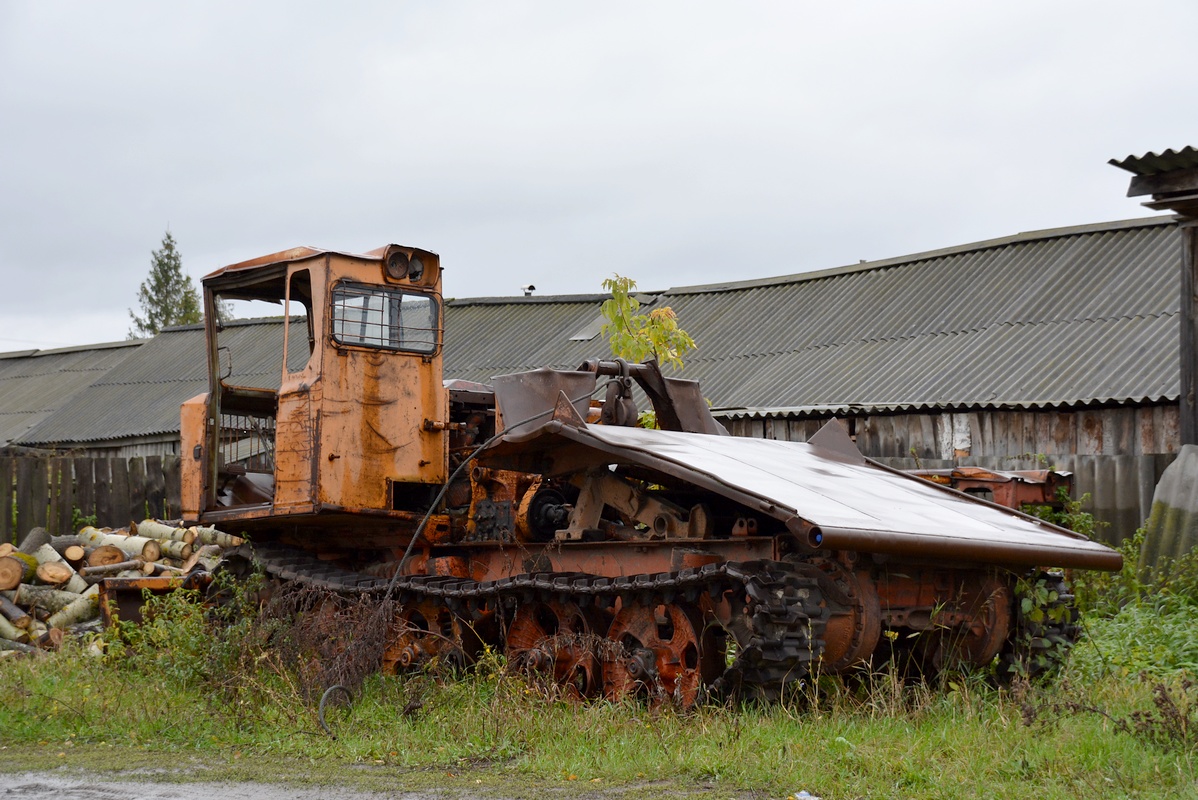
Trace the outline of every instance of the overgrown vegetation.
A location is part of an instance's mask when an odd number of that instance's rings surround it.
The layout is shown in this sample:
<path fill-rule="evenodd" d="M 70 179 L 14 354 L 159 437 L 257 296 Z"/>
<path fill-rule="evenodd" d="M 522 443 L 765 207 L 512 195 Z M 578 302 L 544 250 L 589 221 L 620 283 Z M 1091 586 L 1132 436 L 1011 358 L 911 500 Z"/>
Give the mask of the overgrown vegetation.
<path fill-rule="evenodd" d="M 696 347 L 693 338 L 679 327 L 676 314 L 671 307 L 656 308 L 647 314 L 639 314 L 640 303 L 632 293 L 637 284 L 634 280 L 616 274 L 602 282 L 603 289 L 611 293 L 611 297 L 602 304 L 601 313 L 606 321 L 601 330 L 608 338 L 613 355 L 631 362 L 640 362 L 652 357 L 662 365 L 680 369 L 683 365 L 683 356 Z"/>
<path fill-rule="evenodd" d="M 671 307 L 662 307 L 645 314 L 639 314 L 640 303 L 632 293 L 638 284 L 632 279 L 615 274 L 601 283 L 612 296 L 601 305 L 601 314 L 605 320 L 601 330 L 608 340 L 612 356 L 630 362 L 641 362 L 654 358 L 660 365 L 680 369 L 684 366 L 683 356 L 697 347 L 693 338 L 679 326 L 677 316 Z M 638 426 L 645 428 L 657 428 L 656 414 L 651 408 L 638 413 Z"/>
<path fill-rule="evenodd" d="M 19 764 L 90 763 L 85 754 L 101 748 L 110 766 L 158 765 L 183 753 L 232 770 L 243 758 L 276 765 L 278 779 L 296 779 L 295 764 L 304 764 L 305 780 L 358 781 L 375 788 L 420 785 L 430 779 L 529 783 L 589 791 L 618 786 L 623 797 L 660 793 L 658 781 L 726 794 L 752 790 L 782 798 L 800 789 L 832 797 L 1175 797 L 1194 787 L 1198 697 L 1192 679 L 1198 658 L 1196 606 L 1176 589 L 1194 578 L 1188 567 L 1176 569 L 1168 587 L 1127 586 L 1137 573 L 1133 565 L 1111 579 L 1086 576 L 1092 593 L 1100 583 L 1127 601 L 1116 610 L 1092 604 L 1083 620 L 1086 631 L 1060 681 L 997 688 L 982 675 L 955 676 L 938 685 L 923 684 L 879 663 L 866 681 L 820 677 L 776 706 L 711 705 L 687 714 L 626 703 L 563 701 L 505 668 L 501 655 L 484 651 L 475 669 L 463 675 L 440 666 L 395 678 L 372 674 L 337 656 L 358 635 L 367 604 L 325 606 L 315 594 L 276 594 L 264 614 L 253 613 L 266 588 L 253 584 L 227 592 L 225 605 L 207 609 L 183 591 L 153 599 L 146 624 L 127 625 L 46 658 L 0 660 L 0 684 L 8 688 L 0 712 L 0 743 L 22 751 Z M 322 732 L 318 719 L 319 695 L 334 680 L 355 685 L 352 707 L 329 707 L 325 716 L 336 740 Z M 350 773 L 349 763 L 370 768 Z"/>
<path fill-rule="evenodd" d="M 660 796 L 663 782 L 701 794 L 785 797 L 803 788 L 826 798 L 1028 796 L 1047 798 L 1187 796 L 1198 782 L 1198 560 L 1188 557 L 1168 565 L 1150 585 L 1139 565 L 1143 532 L 1124 544 L 1122 572 L 1074 574 L 1084 632 L 1059 677 L 1051 682 L 1018 676 L 1002 689 L 983 674 L 948 676 L 933 686 L 887 664 L 874 664 L 867 676 L 848 680 L 818 675 L 779 704 L 766 706 L 705 705 L 690 713 L 612 702 L 572 703 L 507 668 L 500 654 L 485 650 L 469 673 L 434 664 L 423 671 L 392 677 L 374 673 L 382 654 L 378 621 L 391 615 L 371 603 L 334 600 L 311 591 L 270 593 L 258 580 L 222 588 L 223 604 L 205 607 L 184 591 L 152 599 L 145 624 L 126 625 L 42 659 L 1 659 L 0 745 L 20 753 L 19 760 L 0 759 L 10 769 L 58 763 L 103 764 L 116 769 L 194 761 L 218 768 L 218 775 L 246 775 L 238 765 L 252 760 L 258 779 L 357 782 L 364 788 L 491 785 L 557 787 L 572 795 L 617 788 L 621 797 Z M 352 687 L 353 705 L 326 707 L 327 736 L 318 720 L 321 694 L 335 682 Z M 1026 586 L 1022 601 L 1051 610 L 1055 583 L 1035 581 Z"/>
<path fill-rule="evenodd" d="M 1091 493 L 1086 493 L 1075 500 L 1065 487 L 1058 487 L 1056 494 L 1057 503 L 1053 505 L 1027 505 L 1025 511 L 1046 521 L 1084 535 L 1092 539 L 1098 528 L 1106 524 L 1096 521 L 1092 513 L 1084 510 L 1091 500 Z"/>

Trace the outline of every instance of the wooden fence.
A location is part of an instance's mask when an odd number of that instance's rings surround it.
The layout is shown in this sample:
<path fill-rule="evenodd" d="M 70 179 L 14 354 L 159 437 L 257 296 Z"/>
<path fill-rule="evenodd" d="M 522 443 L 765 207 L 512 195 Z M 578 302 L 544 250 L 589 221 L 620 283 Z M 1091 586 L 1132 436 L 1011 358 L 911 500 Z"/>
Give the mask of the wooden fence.
<path fill-rule="evenodd" d="M 0 542 L 19 542 L 33 527 L 43 527 L 57 536 L 73 532 L 81 522 L 117 527 L 149 517 L 167 519 L 177 516 L 180 508 L 180 459 L 176 456 L 152 456 L 127 459 L 31 455 L 0 456 Z"/>

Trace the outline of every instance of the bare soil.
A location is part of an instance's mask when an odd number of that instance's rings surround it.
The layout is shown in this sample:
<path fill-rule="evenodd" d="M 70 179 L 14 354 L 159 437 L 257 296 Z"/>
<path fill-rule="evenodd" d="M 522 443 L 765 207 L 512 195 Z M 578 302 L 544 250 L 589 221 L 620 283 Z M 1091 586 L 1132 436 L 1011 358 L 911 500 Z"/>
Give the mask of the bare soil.
<path fill-rule="evenodd" d="M 164 780 L 143 779 L 112 781 L 96 775 L 74 771 L 67 773 L 57 771 L 13 773 L 0 776 L 0 797 L 15 800 L 352 800 L 506 800 L 526 800 L 532 796 L 549 800 L 638 800 L 645 797 L 666 798 L 670 800 L 719 797 L 740 800 L 759 796 L 755 793 L 713 791 L 714 787 L 679 787 L 656 783 L 631 786 L 600 788 L 573 787 L 546 791 L 546 787 L 485 785 L 468 788 L 460 786 L 422 790 L 366 791 L 354 784 L 301 787 L 286 783 L 221 781 L 177 782 L 168 777 Z"/>
<path fill-rule="evenodd" d="M 444 796 L 440 792 L 364 793 L 353 787 L 334 787 L 304 788 L 256 783 L 185 783 L 108 782 L 87 777 L 68 777 L 39 773 L 24 773 L 7 776 L 8 786 L 2 794 L 6 798 L 25 800 L 59 800 L 65 798 L 72 800 L 216 800 L 310 800 L 359 798 L 363 800 L 430 800 Z"/>

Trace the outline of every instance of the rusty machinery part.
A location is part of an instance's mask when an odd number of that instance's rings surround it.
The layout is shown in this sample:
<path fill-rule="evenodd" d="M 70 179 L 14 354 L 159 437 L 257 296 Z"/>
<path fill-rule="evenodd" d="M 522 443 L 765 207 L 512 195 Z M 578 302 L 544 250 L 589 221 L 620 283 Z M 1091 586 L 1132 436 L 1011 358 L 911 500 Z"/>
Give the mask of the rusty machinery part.
<path fill-rule="evenodd" d="M 638 410 L 632 397 L 632 380 L 629 376 L 628 362 L 621 358 L 616 358 L 619 370 L 619 375 L 608 383 L 606 389 L 600 417 L 600 424 L 626 426 L 636 426 L 638 417 Z"/>
<path fill-rule="evenodd" d="M 615 657 L 603 662 L 604 695 L 615 701 L 630 696 L 644 696 L 653 706 L 668 701 L 681 708 L 689 708 L 697 702 L 704 687 L 711 684 L 722 673 L 724 650 L 718 645 L 714 630 L 705 626 L 702 613 L 696 605 L 658 602 L 659 598 L 650 597 L 621 605 L 608 632 L 608 639 L 617 644 L 619 649 Z"/>
<path fill-rule="evenodd" d="M 1052 676 L 1060 669 L 1070 648 L 1077 642 L 1081 634 L 1080 616 L 1074 598 L 1063 575 L 1057 572 L 1041 571 L 1032 575 L 1029 581 L 1033 586 L 1043 580 L 1051 598 L 1046 606 L 1042 607 L 1043 619 L 1035 621 L 1016 603 L 1013 635 L 1008 638 L 999 654 L 997 678 L 1001 682 L 1007 682 L 1020 675 L 1032 679 Z"/>
<path fill-rule="evenodd" d="M 737 646 L 734 662 L 708 685 L 713 695 L 778 699 L 787 685 L 806 677 L 814 661 L 824 656 L 829 672 L 844 670 L 868 657 L 868 643 L 878 641 L 870 613 L 877 596 L 872 582 L 846 568 L 829 563 L 719 562 L 668 573 L 607 578 L 577 573 L 527 573 L 485 583 L 454 577 L 397 575 L 390 579 L 367 576 L 283 547 L 260 544 L 255 552 L 268 573 L 331 590 L 345 592 L 381 592 L 393 583 L 402 607 L 427 600 L 447 609 L 470 625 L 482 620 L 507 599 L 513 611 L 521 602 L 570 602 L 589 612 L 591 607 L 615 613 L 631 603 L 683 606 L 703 610 L 703 631 L 711 630 L 712 615 Z M 987 576 L 953 600 L 954 614 L 966 621 L 938 631 L 933 624 L 916 642 L 921 670 L 985 665 L 999 649 L 1000 680 L 1016 665 L 1030 675 L 1047 674 L 1057 667 L 1079 635 L 1076 610 L 1062 575 L 1040 572 L 1030 580 L 1046 580 L 1055 598 L 1045 620 L 1035 623 L 1017 608 L 1008 582 L 997 575 Z M 723 651 L 718 643 L 713 651 L 703 638 L 700 653 Z M 721 604 L 727 607 L 722 614 L 712 611 Z M 581 650 L 570 657 L 582 660 Z M 589 692 L 591 678 L 584 681 Z"/>
<path fill-rule="evenodd" d="M 226 559 L 237 566 L 239 571 L 233 574 L 239 578 L 246 564 L 259 564 L 268 575 L 284 580 L 297 582 L 315 588 L 339 592 L 371 591 L 387 585 L 388 579 L 351 571 L 319 559 L 312 553 L 278 545 L 262 544 L 253 545 L 246 543 L 227 552 Z"/>
<path fill-rule="evenodd" d="M 876 584 L 870 576 L 856 572 L 842 562 L 830 559 L 811 561 L 793 561 L 787 558 L 796 570 L 817 580 L 829 608 L 829 616 L 825 627 L 823 661 L 824 668 L 832 672 L 842 672 L 853 667 L 867 664 L 878 644 L 882 630 L 882 616 Z"/>
<path fill-rule="evenodd" d="M 494 609 L 514 597 L 514 604 L 568 600 L 580 607 L 617 610 L 635 603 L 698 608 L 726 604 L 729 610 L 719 622 L 736 641 L 736 656 L 732 664 L 709 684 L 718 695 L 741 695 L 764 699 L 778 698 L 787 684 L 804 678 L 822 651 L 824 627 L 828 616 L 817 579 L 798 574 L 788 565 L 771 561 L 711 564 L 674 572 L 609 578 L 580 573 L 526 573 L 498 580 L 481 582 L 453 577 L 396 575 L 390 579 L 371 577 L 334 566 L 311 555 L 275 545 L 257 545 L 255 555 L 267 573 L 330 590 L 353 593 L 394 590 L 401 608 L 428 607 L 449 610 L 464 630 L 494 614 Z M 712 640 L 702 633 L 695 633 L 703 645 Z M 708 631 L 713 623 L 704 619 L 702 629 Z"/>
<path fill-rule="evenodd" d="M 599 609 L 592 607 L 585 610 L 573 602 L 551 599 L 516 603 L 516 598 L 508 597 L 515 610 L 505 636 L 505 651 L 509 664 L 533 676 L 545 676 L 569 698 L 578 699 L 595 696 L 601 687 L 602 633 L 607 628 L 606 615 Z"/>
<path fill-rule="evenodd" d="M 436 599 L 425 597 L 402 605 L 395 615 L 383 656 L 383 671 L 387 674 L 394 674 L 402 670 L 412 669 L 426 663 L 437 662 L 460 668 L 473 662 L 481 648 L 481 641 L 469 624 Z"/>
<path fill-rule="evenodd" d="M 601 665 L 624 657 L 632 681 L 616 692 L 660 692 L 690 703 L 705 683 L 716 692 L 774 698 L 822 658 L 828 669 L 845 670 L 898 645 L 925 671 L 984 661 L 997 647 L 1036 668 L 1077 633 L 1070 608 L 1058 596 L 1044 622 L 1044 579 L 1036 583 L 1042 605 L 1029 617 L 1016 608 L 1015 575 L 1046 565 L 1117 570 L 1120 554 L 1060 527 L 921 481 L 867 459 L 835 420 L 801 443 L 733 437 L 714 419 L 697 382 L 663 376 L 655 362 L 587 361 L 576 370 L 541 369 L 494 377 L 490 385 L 444 381 L 441 267 L 432 252 L 394 245 L 358 255 L 300 247 L 216 270 L 203 281 L 207 309 L 226 299 L 300 302 L 307 318 L 284 314 L 277 345 L 308 341 L 313 358 L 262 386 L 239 386 L 231 378 L 236 339 L 207 314 L 208 389 L 181 406 L 181 512 L 188 520 L 234 526 L 257 545 L 239 552 L 243 568 L 257 559 L 275 584 L 290 582 L 341 597 L 300 609 L 336 653 L 327 684 L 352 685 L 358 666 L 376 664 L 389 643 L 392 666 L 435 658 L 464 661 L 478 640 L 498 647 L 514 615 L 527 652 L 553 650 L 552 676 L 591 693 L 599 681 L 588 652 L 598 653 Z M 589 422 L 633 424 L 632 381 L 653 405 L 660 431 Z M 378 611 L 347 646 L 337 629 L 357 606 Z M 363 308 L 402 308 L 411 314 L 353 332 Z M 587 616 L 591 633 L 571 633 L 571 604 Z M 597 391 L 608 396 L 602 410 L 591 413 Z M 795 563 L 767 561 L 788 552 Z"/>
<path fill-rule="evenodd" d="M 825 630 L 829 613 L 817 579 L 797 573 L 791 566 L 780 562 L 760 561 L 731 566 L 740 583 L 740 592 L 730 592 L 725 596 L 732 601 L 731 616 L 722 624 L 735 639 L 737 651 L 732 664 L 711 686 L 715 696 L 738 696 L 767 701 L 778 700 L 788 685 L 805 679 L 823 651 Z"/>
<path fill-rule="evenodd" d="M 569 526 L 570 507 L 568 499 L 560 489 L 544 480 L 536 480 L 521 498 L 516 517 L 517 530 L 523 540 L 543 543 L 553 541 L 557 531 Z M 578 495 L 575 489 L 571 494 Z"/>
<path fill-rule="evenodd" d="M 1012 629 L 1013 611 L 1013 595 L 1009 583 L 996 575 L 988 575 L 978 583 L 965 587 L 956 604 L 959 610 L 968 616 L 968 621 L 960 625 L 936 628 L 933 633 L 934 645 L 930 650 L 931 665 L 936 672 L 945 669 L 965 669 L 989 665 L 1008 640 Z"/>

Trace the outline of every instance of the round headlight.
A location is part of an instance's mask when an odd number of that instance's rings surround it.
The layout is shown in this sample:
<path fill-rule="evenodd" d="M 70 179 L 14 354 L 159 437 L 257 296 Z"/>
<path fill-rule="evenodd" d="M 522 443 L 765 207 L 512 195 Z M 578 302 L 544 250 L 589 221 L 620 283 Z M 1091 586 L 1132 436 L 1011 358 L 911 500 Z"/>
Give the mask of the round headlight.
<path fill-rule="evenodd" d="M 399 250 L 395 250 L 387 255 L 386 262 L 386 270 L 388 277 L 397 280 L 407 277 L 409 273 L 409 258 L 406 253 Z M 419 270 L 423 271 L 422 265 Z M 417 260 L 416 264 L 420 264 Z"/>

